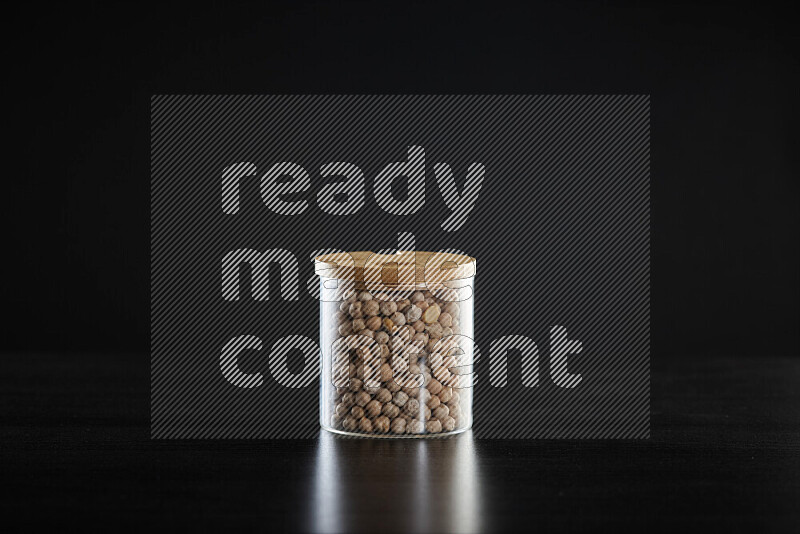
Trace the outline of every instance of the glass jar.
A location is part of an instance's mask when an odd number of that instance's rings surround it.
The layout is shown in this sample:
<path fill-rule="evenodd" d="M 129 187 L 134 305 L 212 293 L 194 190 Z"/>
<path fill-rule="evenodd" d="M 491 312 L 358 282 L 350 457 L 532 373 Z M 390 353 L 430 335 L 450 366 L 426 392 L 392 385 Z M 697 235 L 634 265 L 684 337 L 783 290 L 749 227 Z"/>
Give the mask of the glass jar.
<path fill-rule="evenodd" d="M 465 431 L 472 426 L 473 323 L 475 259 L 462 254 L 404 251 L 392 254 L 361 252 L 327 254 L 315 258 L 315 269 L 320 278 L 320 343 L 322 359 L 320 389 L 320 425 L 328 431 L 355 436 L 411 438 L 445 436 Z"/>

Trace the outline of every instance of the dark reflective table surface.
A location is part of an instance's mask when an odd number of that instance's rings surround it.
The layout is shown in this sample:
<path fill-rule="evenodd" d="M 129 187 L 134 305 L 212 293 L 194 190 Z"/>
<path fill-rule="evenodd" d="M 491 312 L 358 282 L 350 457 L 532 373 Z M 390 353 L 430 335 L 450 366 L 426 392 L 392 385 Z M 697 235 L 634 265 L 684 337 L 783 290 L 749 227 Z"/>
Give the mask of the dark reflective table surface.
<path fill-rule="evenodd" d="M 166 528 L 254 528 L 269 531 L 339 532 L 456 532 L 625 530 L 797 531 L 800 484 L 800 360 L 772 358 L 654 361 L 652 369 L 652 439 L 643 441 L 497 441 L 476 439 L 471 431 L 445 440 L 386 440 L 352 439 L 325 433 L 313 441 L 153 441 L 149 439 L 149 379 L 146 355 L 3 355 L 0 455 L 4 494 L 1 511 L 30 526 L 102 525 L 121 529 Z"/>

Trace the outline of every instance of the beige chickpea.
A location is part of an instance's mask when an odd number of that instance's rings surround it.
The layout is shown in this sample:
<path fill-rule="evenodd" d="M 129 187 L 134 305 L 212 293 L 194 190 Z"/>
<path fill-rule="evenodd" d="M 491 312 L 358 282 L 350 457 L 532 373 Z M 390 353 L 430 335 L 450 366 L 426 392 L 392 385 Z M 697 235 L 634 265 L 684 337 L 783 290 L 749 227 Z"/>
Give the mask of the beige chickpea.
<path fill-rule="evenodd" d="M 420 388 L 416 387 L 413 388 L 409 387 L 403 387 L 402 390 L 405 393 L 411 398 L 416 398 L 419 396 Z"/>
<path fill-rule="evenodd" d="M 398 306 L 396 302 L 392 301 L 382 301 L 379 306 L 380 313 L 385 316 L 390 316 L 394 314 L 394 313 L 398 311 Z"/>
<path fill-rule="evenodd" d="M 449 416 L 443 420 L 442 424 L 443 430 L 449 432 L 454 430 L 455 428 L 456 422 L 454 418 Z"/>
<path fill-rule="evenodd" d="M 380 305 L 378 301 L 374 300 L 370 300 L 362 303 L 362 311 L 365 317 L 377 316 L 380 310 Z"/>
<path fill-rule="evenodd" d="M 373 298 L 372 294 L 367 291 L 362 291 L 358 293 L 357 299 L 362 302 L 371 301 Z"/>
<path fill-rule="evenodd" d="M 402 299 L 397 302 L 397 311 L 404 313 L 411 304 L 411 301 L 408 299 Z"/>
<path fill-rule="evenodd" d="M 436 408 L 432 411 L 432 416 L 438 420 L 443 421 L 445 417 L 449 416 L 450 411 L 447 405 L 442 404 Z"/>
<path fill-rule="evenodd" d="M 388 333 L 384 331 L 376 331 L 374 338 L 379 344 L 388 344 L 390 337 Z M 379 317 L 375 317 L 378 321 L 378 330 L 382 322 Z"/>
<path fill-rule="evenodd" d="M 378 401 L 373 399 L 367 403 L 365 407 L 365 411 L 368 417 L 374 418 L 380 414 L 382 410 L 382 404 Z"/>
<path fill-rule="evenodd" d="M 348 407 L 352 407 L 355 402 L 354 394 L 351 392 L 347 391 L 342 394 L 341 403 Z"/>
<path fill-rule="evenodd" d="M 385 359 L 389 357 L 390 352 L 389 348 L 387 344 L 379 344 L 380 352 L 380 358 Z"/>
<path fill-rule="evenodd" d="M 444 327 L 442 330 L 442 335 L 443 337 L 447 337 L 453 335 L 454 333 L 453 328 L 449 327 Z"/>
<path fill-rule="evenodd" d="M 396 391 L 393 396 L 393 403 L 399 407 L 403 408 L 409 399 L 408 394 L 402 391 Z"/>
<path fill-rule="evenodd" d="M 393 333 L 394 326 L 394 322 L 388 317 L 383 319 L 383 327 L 385 331 L 389 333 Z"/>
<path fill-rule="evenodd" d="M 399 326 L 403 326 L 406 322 L 406 316 L 399 312 L 395 312 L 390 318 L 393 324 Z"/>
<path fill-rule="evenodd" d="M 361 331 L 362 330 L 366 328 L 365 320 L 361 319 L 355 319 L 352 323 L 351 330 L 355 332 Z"/>
<path fill-rule="evenodd" d="M 418 320 L 413 322 L 412 327 L 414 328 L 415 332 L 420 333 L 424 331 L 425 327 L 425 323 L 420 320 Z"/>
<path fill-rule="evenodd" d="M 352 326 L 352 322 L 347 322 L 340 325 L 339 326 L 337 330 L 340 336 L 345 337 L 350 335 L 353 334 Z"/>
<path fill-rule="evenodd" d="M 389 403 L 392 399 L 392 394 L 388 389 L 384 387 L 379 389 L 375 397 L 379 402 L 384 403 Z"/>
<path fill-rule="evenodd" d="M 419 291 L 415 291 L 412 295 L 410 299 L 412 303 L 416 303 L 425 300 L 425 297 L 423 293 Z"/>
<path fill-rule="evenodd" d="M 443 336 L 443 327 L 439 323 L 434 322 L 426 325 L 425 332 L 429 335 L 431 339 L 441 339 Z"/>
<path fill-rule="evenodd" d="M 454 389 L 453 393 L 449 401 L 447 401 L 447 404 L 456 404 L 460 403 L 461 397 L 460 399 L 460 394 Z"/>
<path fill-rule="evenodd" d="M 396 381 L 392 380 L 393 381 L 389 381 L 386 385 L 386 389 L 388 389 L 393 395 L 400 391 L 401 387 Z"/>
<path fill-rule="evenodd" d="M 375 418 L 373 426 L 374 431 L 380 433 L 389 433 L 391 423 L 389 418 L 385 416 L 380 416 Z"/>
<path fill-rule="evenodd" d="M 400 408 L 394 404 L 390 402 L 387 403 L 382 406 L 382 413 L 386 416 L 392 419 L 396 418 L 400 412 Z"/>
<path fill-rule="evenodd" d="M 449 302 L 444 305 L 444 312 L 448 313 L 453 319 L 457 319 L 460 315 L 460 309 L 459 305 L 455 302 Z"/>
<path fill-rule="evenodd" d="M 443 387 L 438 395 L 442 403 L 448 403 L 452 399 L 453 395 L 453 387 Z"/>
<path fill-rule="evenodd" d="M 379 370 L 381 382 L 388 382 L 392 379 L 393 375 L 393 371 L 391 367 L 387 362 L 381 365 Z"/>
<path fill-rule="evenodd" d="M 425 301 L 422 301 L 415 304 L 416 307 L 421 310 L 422 314 L 423 313 L 428 309 L 430 305 Z"/>
<path fill-rule="evenodd" d="M 381 328 L 382 322 L 381 318 L 377 315 L 373 315 L 365 322 L 365 326 L 371 331 L 377 331 Z M 369 302 L 374 302 L 373 300 Z"/>
<path fill-rule="evenodd" d="M 368 393 L 364 391 L 360 391 L 356 396 L 355 400 L 357 405 L 361 407 L 366 406 L 368 402 L 370 402 L 371 397 Z"/>
<path fill-rule="evenodd" d="M 427 307 L 429 308 L 422 314 L 422 320 L 429 324 L 434 323 L 439 320 L 439 317 L 442 313 L 442 311 L 438 304 L 433 304 Z"/>
<path fill-rule="evenodd" d="M 358 420 L 350 416 L 346 416 L 342 421 L 342 426 L 344 430 L 352 432 L 357 428 L 358 424 Z"/>
<path fill-rule="evenodd" d="M 441 325 L 446 328 L 452 327 L 453 323 L 453 316 L 446 312 L 442 312 L 439 316 L 438 320 Z"/>
<path fill-rule="evenodd" d="M 428 400 L 427 404 L 430 409 L 435 411 L 435 409 L 439 407 L 441 405 L 441 401 L 437 395 L 432 395 L 430 399 Z"/>
<path fill-rule="evenodd" d="M 419 413 L 420 405 L 418 400 L 412 398 L 405 403 L 404 410 L 405 413 L 411 416 L 415 416 Z"/>
<path fill-rule="evenodd" d="M 391 423 L 391 429 L 392 433 L 400 435 L 406 433 L 406 420 L 402 418 L 395 418 Z"/>
<path fill-rule="evenodd" d="M 406 321 L 410 324 L 420 320 L 422 316 L 423 311 L 419 307 L 415 305 L 411 305 L 405 312 L 405 317 Z"/>
<path fill-rule="evenodd" d="M 360 430 L 365 433 L 371 433 L 372 431 L 372 423 L 369 418 L 364 417 L 359 420 L 358 426 Z"/>
<path fill-rule="evenodd" d="M 460 404 L 454 403 L 453 404 L 452 402 L 442 406 L 447 406 L 449 410 L 449 415 L 455 417 L 457 417 L 461 415 L 461 409 Z"/>
<path fill-rule="evenodd" d="M 357 393 L 362 389 L 363 385 L 362 379 L 354 378 L 350 378 L 350 391 Z M 355 372 L 355 366 L 353 366 L 351 377 Z M 358 402 L 358 395 L 356 395 L 356 402 Z"/>
<path fill-rule="evenodd" d="M 407 433 L 414 434 L 421 434 L 425 429 L 425 425 L 420 421 L 412 419 L 408 421 L 407 426 Z"/>
<path fill-rule="evenodd" d="M 358 335 L 367 337 L 371 339 L 374 339 L 374 332 L 366 328 L 356 333 L 358 334 Z"/>
<path fill-rule="evenodd" d="M 364 410 L 361 406 L 356 405 L 352 407 L 351 406 L 350 415 L 357 420 L 361 419 L 365 415 L 365 411 Z"/>
<path fill-rule="evenodd" d="M 436 380 L 432 380 L 428 383 L 427 388 L 431 394 L 436 395 L 438 395 L 442 389 L 442 384 Z"/>
<path fill-rule="evenodd" d="M 359 300 L 349 305 L 349 312 L 350 316 L 354 319 L 361 318 L 363 317 L 362 304 Z"/>
<path fill-rule="evenodd" d="M 345 405 L 341 403 L 337 404 L 334 411 L 337 416 L 341 418 L 345 417 L 349 412 L 349 408 Z"/>
<path fill-rule="evenodd" d="M 456 335 L 460 335 L 462 332 L 461 327 L 457 325 L 453 325 L 455 326 L 451 327 L 452 334 Z"/>
<path fill-rule="evenodd" d="M 415 333 L 412 339 L 416 346 L 422 348 L 428 343 L 429 339 L 428 335 L 424 333 Z"/>
<path fill-rule="evenodd" d="M 431 420 L 427 421 L 426 426 L 427 431 L 431 433 L 437 433 L 442 431 L 442 425 L 440 421 L 436 419 Z"/>

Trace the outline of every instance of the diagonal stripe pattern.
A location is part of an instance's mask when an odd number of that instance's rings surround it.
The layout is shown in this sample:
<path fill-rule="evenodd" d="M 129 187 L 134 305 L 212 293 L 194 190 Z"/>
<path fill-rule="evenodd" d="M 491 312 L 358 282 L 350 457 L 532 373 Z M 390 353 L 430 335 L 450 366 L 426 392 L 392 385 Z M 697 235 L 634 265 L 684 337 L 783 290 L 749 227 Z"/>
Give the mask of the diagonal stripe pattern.
<path fill-rule="evenodd" d="M 463 251 L 479 260 L 475 291 L 475 341 L 482 357 L 475 363 L 474 432 L 478 438 L 645 438 L 649 436 L 650 280 L 650 97 L 603 95 L 547 96 L 307 96 L 154 96 L 151 101 L 151 433 L 154 438 L 308 438 L 318 435 L 319 293 L 310 257 L 314 251 L 417 249 Z M 412 187 L 382 178 L 387 168 L 401 168 L 418 181 Z"/>

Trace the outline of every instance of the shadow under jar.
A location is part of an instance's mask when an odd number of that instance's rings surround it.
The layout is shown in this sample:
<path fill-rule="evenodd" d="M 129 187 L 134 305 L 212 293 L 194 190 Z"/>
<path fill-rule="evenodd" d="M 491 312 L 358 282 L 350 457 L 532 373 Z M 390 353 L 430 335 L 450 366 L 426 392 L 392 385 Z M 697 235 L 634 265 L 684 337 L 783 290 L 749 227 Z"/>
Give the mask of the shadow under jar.
<path fill-rule="evenodd" d="M 472 427 L 472 406 L 473 324 L 475 258 L 459 254 L 412 251 L 387 254 L 360 251 L 325 255 L 315 258 L 315 270 L 320 278 L 320 343 L 322 358 L 320 393 L 320 424 L 325 430 L 355 436 L 411 438 L 447 436 L 464 431 Z"/>

